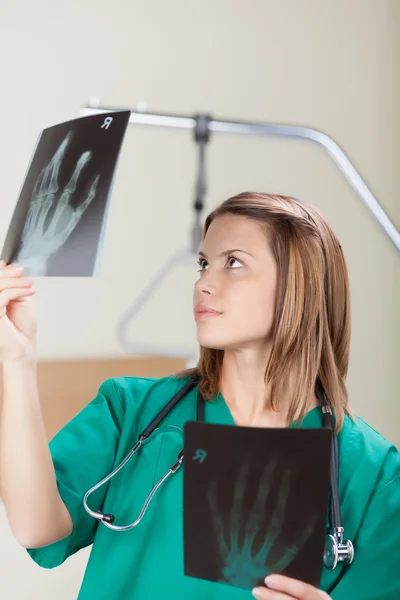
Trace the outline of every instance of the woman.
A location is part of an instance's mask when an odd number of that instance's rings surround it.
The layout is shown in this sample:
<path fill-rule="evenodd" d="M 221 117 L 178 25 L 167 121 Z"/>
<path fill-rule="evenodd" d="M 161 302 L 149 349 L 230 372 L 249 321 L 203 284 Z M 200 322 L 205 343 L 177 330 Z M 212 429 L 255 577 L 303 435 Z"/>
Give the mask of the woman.
<path fill-rule="evenodd" d="M 278 600 L 358 600 L 398 600 L 400 596 L 398 569 L 400 533 L 400 456 L 398 450 L 349 410 L 345 382 L 348 365 L 350 334 L 349 286 L 344 258 L 337 238 L 322 216 L 314 209 L 288 197 L 246 193 L 223 202 L 206 220 L 199 260 L 200 275 L 194 290 L 194 310 L 201 353 L 198 369 L 159 379 L 127 377 L 104 381 L 94 399 L 47 446 L 39 407 L 36 378 L 35 322 L 28 299 L 34 292 L 31 281 L 12 265 L 0 268 L 0 346 L 4 377 L 4 400 L 0 441 L 0 471 L 2 495 L 13 533 L 37 563 L 46 568 L 56 567 L 81 548 L 94 544 L 78 599 L 136 600 L 161 598 L 230 600 L 250 598 L 248 590 L 185 576 L 183 566 L 182 469 L 170 477 L 138 526 L 126 532 L 114 532 L 88 515 L 82 504 L 84 493 L 110 473 L 134 445 L 140 433 L 194 372 L 201 376 L 200 387 L 205 399 L 205 422 L 262 427 L 322 427 L 322 410 L 314 389 L 319 379 L 334 410 L 339 446 L 339 492 L 346 537 L 354 542 L 355 556 L 353 564 L 340 563 L 335 570 L 323 569 L 319 588 L 278 574 L 269 578 L 251 592 L 255 598 Z M 194 418 L 197 394 L 196 388 L 167 415 L 160 434 L 152 436 L 136 456 L 107 484 L 96 490 L 90 498 L 89 507 L 116 514 L 116 525 L 131 523 L 140 511 L 150 489 L 170 467 L 183 443 L 177 429 Z"/>

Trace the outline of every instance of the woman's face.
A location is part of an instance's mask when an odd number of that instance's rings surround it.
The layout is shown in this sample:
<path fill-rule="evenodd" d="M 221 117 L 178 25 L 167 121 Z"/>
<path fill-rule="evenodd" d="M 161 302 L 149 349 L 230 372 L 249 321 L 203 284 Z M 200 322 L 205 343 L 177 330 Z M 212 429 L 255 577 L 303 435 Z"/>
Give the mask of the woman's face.
<path fill-rule="evenodd" d="M 257 346 L 269 340 L 273 322 L 277 279 L 277 265 L 271 250 L 265 228 L 260 223 L 242 216 L 227 214 L 215 219 L 210 225 L 199 254 L 199 280 L 195 283 L 194 298 L 194 306 L 198 341 L 201 346 L 214 349 L 239 349 Z M 208 309 L 217 313 L 201 312 Z"/>

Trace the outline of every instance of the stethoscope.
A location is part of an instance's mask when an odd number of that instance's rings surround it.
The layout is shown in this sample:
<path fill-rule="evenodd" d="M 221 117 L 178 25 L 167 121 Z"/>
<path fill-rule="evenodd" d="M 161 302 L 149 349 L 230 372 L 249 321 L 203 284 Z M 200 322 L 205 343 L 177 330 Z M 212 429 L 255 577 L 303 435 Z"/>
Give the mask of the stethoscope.
<path fill-rule="evenodd" d="M 330 488 L 331 492 L 330 507 L 330 529 L 333 533 L 328 533 L 326 537 L 323 561 L 325 567 L 332 570 L 336 568 L 337 564 L 343 562 L 351 564 L 354 558 L 354 547 L 350 540 L 344 541 L 344 529 L 342 523 L 338 488 L 339 476 L 338 442 L 334 430 L 333 412 L 320 382 L 318 381 L 316 387 L 316 394 L 321 403 L 321 407 L 323 415 L 324 427 L 332 432 L 332 443 L 330 473 Z M 148 496 L 136 520 L 129 525 L 123 526 L 114 525 L 115 518 L 114 514 L 104 514 L 100 510 L 92 511 L 88 506 L 87 501 L 90 495 L 110 480 L 114 475 L 120 471 L 154 431 L 162 421 L 172 410 L 199 382 L 199 375 L 194 375 L 164 407 L 142 433 L 138 436 L 138 440 L 132 449 L 122 462 L 106 477 L 85 493 L 83 504 L 87 513 L 110 529 L 117 531 L 127 531 L 137 526 L 142 519 L 154 495 L 162 484 L 167 480 L 170 475 L 177 472 L 184 460 L 184 449 L 179 452 L 177 460 L 155 485 Z M 197 421 L 204 421 L 204 408 L 205 402 L 199 390 L 197 400 Z"/>

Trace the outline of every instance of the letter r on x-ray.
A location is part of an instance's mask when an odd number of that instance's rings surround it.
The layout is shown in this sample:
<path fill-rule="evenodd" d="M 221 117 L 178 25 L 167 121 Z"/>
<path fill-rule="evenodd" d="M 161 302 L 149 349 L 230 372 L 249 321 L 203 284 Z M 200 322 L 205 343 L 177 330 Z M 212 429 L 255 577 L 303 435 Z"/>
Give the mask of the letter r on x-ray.
<path fill-rule="evenodd" d="M 195 460 L 199 460 L 199 461 L 201 465 L 204 461 L 207 455 L 207 453 L 205 450 L 201 449 L 197 449 L 192 459 Z"/>
<path fill-rule="evenodd" d="M 106 118 L 105 118 L 104 122 L 101 127 L 102 128 L 106 128 L 107 130 L 113 120 L 113 118 L 112 117 L 108 117 Z"/>

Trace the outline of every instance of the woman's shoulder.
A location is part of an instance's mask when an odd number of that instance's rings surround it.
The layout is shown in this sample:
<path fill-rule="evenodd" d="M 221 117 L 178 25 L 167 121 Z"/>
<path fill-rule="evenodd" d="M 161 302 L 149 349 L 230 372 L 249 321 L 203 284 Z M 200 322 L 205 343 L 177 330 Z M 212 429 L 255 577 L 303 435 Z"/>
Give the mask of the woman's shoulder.
<path fill-rule="evenodd" d="M 151 409 L 163 406 L 187 382 L 187 378 L 181 378 L 173 374 L 160 377 L 124 376 L 106 379 L 101 385 L 99 391 L 112 401 L 120 403 L 125 411 L 136 410 L 144 405 L 151 405 Z"/>
<path fill-rule="evenodd" d="M 365 481 L 369 481 L 375 490 L 400 477 L 400 453 L 397 447 L 357 414 L 353 419 L 346 414 L 344 421 L 343 429 L 339 435 L 340 462 L 342 469 L 348 471 L 350 477 L 363 477 Z"/>
<path fill-rule="evenodd" d="M 180 378 L 173 374 L 160 377 L 126 376 L 111 378 L 105 381 L 102 385 L 113 386 L 115 392 L 121 396 L 129 398 L 142 395 L 146 395 L 150 393 L 155 395 L 159 394 L 164 395 L 164 393 L 173 392 L 177 392 L 186 382 L 188 378 Z"/>

